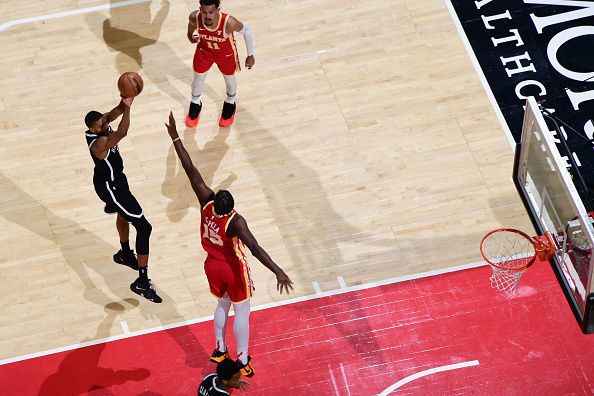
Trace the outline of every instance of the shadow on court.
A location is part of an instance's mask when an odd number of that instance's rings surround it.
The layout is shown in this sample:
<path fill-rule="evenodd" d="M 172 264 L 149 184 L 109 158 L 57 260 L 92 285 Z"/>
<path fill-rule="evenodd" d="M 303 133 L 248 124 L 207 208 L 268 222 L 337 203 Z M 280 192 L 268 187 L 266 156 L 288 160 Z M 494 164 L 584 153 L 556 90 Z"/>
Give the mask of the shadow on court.
<path fill-rule="evenodd" d="M 169 199 L 166 211 L 169 220 L 176 223 L 181 221 L 187 214 L 190 206 L 199 207 L 199 202 L 190 185 L 189 180 L 177 156 L 172 143 L 168 152 L 166 166 L 166 174 L 161 191 L 163 195 Z M 186 128 L 184 134 L 184 145 L 190 156 L 194 158 L 206 184 L 211 187 L 215 173 L 229 148 L 226 140 L 230 132 L 230 128 L 220 128 L 217 134 L 200 149 L 196 141 L 196 128 Z M 222 189 L 228 189 L 237 178 L 235 174 L 231 172 L 218 186 L 212 186 L 215 191 Z"/>
<path fill-rule="evenodd" d="M 108 389 L 114 385 L 120 385 L 130 381 L 141 382 L 150 376 L 150 371 L 144 368 L 135 368 L 116 370 L 100 366 L 99 360 L 107 345 L 103 343 L 82 348 L 75 349 L 68 353 L 60 364 L 57 372 L 46 378 L 42 384 L 38 396 L 76 396 L 84 393 L 99 394 L 108 396 L 115 395 Z M 82 343 L 96 339 L 109 332 L 115 320 L 126 308 L 118 302 L 112 302 L 105 306 L 106 316 L 98 326 L 95 336 L 81 341 Z M 132 303 L 138 305 L 137 300 L 129 299 L 127 303 Z"/>
<path fill-rule="evenodd" d="M 381 249 L 377 253 L 364 255 L 370 260 L 393 257 L 393 241 L 375 239 L 368 233 L 348 223 L 336 212 L 327 196 L 318 173 L 311 167 L 303 163 L 249 112 L 241 107 L 239 101 L 236 122 L 250 126 L 250 131 L 242 132 L 240 127 L 230 127 L 238 135 L 243 147 L 248 148 L 248 161 L 258 176 L 273 218 L 278 226 L 283 240 L 291 256 L 292 266 L 287 269 L 287 263 L 276 262 L 285 269 L 297 287 L 307 289 L 316 273 L 320 273 L 320 269 L 330 267 L 333 263 L 340 264 L 345 261 L 341 253 L 342 246 L 364 243 L 370 243 Z M 365 319 L 359 322 L 362 330 L 361 337 L 347 337 L 348 342 L 361 355 L 366 355 L 373 364 L 385 363 L 373 334 L 373 329 Z M 264 287 L 256 285 L 258 293 L 266 292 L 273 301 L 278 298 L 273 275 L 269 284 Z M 343 334 L 350 335 L 350 323 L 337 321 L 333 323 Z M 220 95 L 207 85 L 205 93 L 216 102 L 224 100 Z M 335 312 L 320 311 L 330 323 Z M 296 196 L 302 197 L 304 188 L 312 192 L 311 196 L 296 200 Z M 355 299 L 349 309 L 355 311 L 362 308 Z M 200 157 L 194 157 L 197 167 L 202 171 Z M 242 202 L 236 202 L 236 207 L 241 214 Z M 251 262 L 252 266 L 262 265 L 254 258 Z M 285 177 L 288 171 L 297 177 Z M 327 237 L 321 239 L 317 237 L 321 233 Z M 186 180 L 186 188 L 190 189 L 189 182 Z M 241 82 L 239 82 L 239 95 L 241 91 Z"/>
<path fill-rule="evenodd" d="M 132 306 L 137 305 L 143 316 L 156 318 L 164 325 L 184 319 L 177 309 L 175 303 L 165 290 L 158 288 L 158 280 L 155 280 L 159 294 L 163 299 L 163 303 L 158 305 L 145 301 L 138 301 L 130 290 L 128 285 L 138 276 L 137 272 L 114 263 L 111 257 L 117 249 L 99 236 L 67 218 L 56 215 L 42 203 L 23 191 L 0 171 L 0 189 L 3 193 L 3 201 L 8 205 L 0 205 L 0 216 L 42 237 L 54 242 L 62 253 L 64 260 L 84 286 L 83 297 L 87 300 L 106 310 L 107 316 L 97 329 L 94 338 L 105 338 L 110 336 L 110 330 L 117 315 L 109 307 L 115 304 L 112 295 L 117 296 L 116 301 L 125 301 Z M 204 349 L 201 342 L 186 326 L 166 331 L 186 355 L 186 366 L 200 368 L 206 373 L 210 353 Z M 24 214 L 34 208 L 42 209 L 50 229 L 38 226 L 40 221 Z M 91 272 L 97 274 L 104 279 L 105 289 L 96 286 L 91 276 Z M 114 223 L 113 230 L 113 239 L 117 241 L 117 234 Z M 102 210 L 98 200 L 97 210 Z"/>
<path fill-rule="evenodd" d="M 189 82 L 192 72 L 169 45 L 159 39 L 163 24 L 169 13 L 171 3 L 167 0 L 162 0 L 158 11 L 153 16 L 151 12 L 151 2 L 141 3 L 124 7 L 110 8 L 109 17 L 105 20 L 101 13 L 89 13 L 84 16 L 89 27 L 107 46 L 111 50 L 117 52 L 115 67 L 119 73 L 130 71 L 140 72 L 143 77 L 148 79 L 177 102 L 185 104 L 188 100 L 190 93 L 189 85 L 187 93 L 182 93 L 171 83 L 171 79 L 179 79 L 178 75 L 183 75 L 182 79 Z M 185 40 L 185 26 L 182 25 L 179 40 Z M 112 0 L 111 4 L 121 2 Z"/>

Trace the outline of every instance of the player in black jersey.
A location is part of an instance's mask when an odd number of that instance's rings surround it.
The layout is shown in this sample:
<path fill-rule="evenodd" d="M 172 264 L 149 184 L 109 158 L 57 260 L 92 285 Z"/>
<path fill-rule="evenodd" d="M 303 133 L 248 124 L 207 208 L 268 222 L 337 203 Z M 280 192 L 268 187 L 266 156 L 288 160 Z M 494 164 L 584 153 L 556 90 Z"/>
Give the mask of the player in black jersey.
<path fill-rule="evenodd" d="M 249 383 L 241 377 L 240 370 L 240 366 L 237 362 L 230 359 L 226 359 L 218 364 L 216 375 L 215 372 L 204 377 L 198 389 L 197 394 L 199 396 L 215 396 L 230 395 L 231 393 L 230 389 L 239 389 L 244 390 L 249 387 Z"/>
<path fill-rule="evenodd" d="M 94 111 L 89 112 L 84 119 L 88 129 L 85 133 L 88 147 L 95 165 L 94 170 L 93 182 L 96 193 L 105 204 L 104 212 L 111 214 L 117 213 L 116 226 L 120 238 L 121 248 L 113 257 L 114 261 L 139 271 L 139 276 L 130 286 L 131 290 L 150 301 L 161 304 L 162 300 L 157 294 L 148 276 L 149 240 L 152 228 L 147 220 L 139 203 L 129 190 L 127 179 L 123 171 L 123 161 L 120 155 L 118 145 L 119 141 L 127 135 L 130 123 L 130 108 L 133 98 L 123 98 L 117 107 L 104 114 Z M 136 242 L 137 258 L 129 245 L 129 222 L 133 225 L 137 233 Z M 122 115 L 117 131 L 113 131 L 109 124 Z"/>

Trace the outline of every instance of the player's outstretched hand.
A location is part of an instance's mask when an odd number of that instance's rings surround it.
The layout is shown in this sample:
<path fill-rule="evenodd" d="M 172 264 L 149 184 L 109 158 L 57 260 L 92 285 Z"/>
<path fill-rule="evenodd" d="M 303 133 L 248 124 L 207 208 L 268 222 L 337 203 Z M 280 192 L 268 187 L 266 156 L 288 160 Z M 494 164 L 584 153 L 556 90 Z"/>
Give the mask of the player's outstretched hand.
<path fill-rule="evenodd" d="M 170 111 L 169 118 L 169 124 L 166 123 L 165 125 L 171 139 L 175 139 L 179 136 L 176 128 L 176 124 L 172 111 Z"/>
<path fill-rule="evenodd" d="M 276 273 L 277 281 L 277 291 L 280 291 L 280 294 L 282 294 L 284 289 L 288 295 L 289 293 L 289 289 L 293 290 L 293 286 L 292 285 L 293 283 L 287 275 L 281 270 L 277 275 Z"/>
<path fill-rule="evenodd" d="M 243 391 L 247 390 L 250 386 L 249 382 L 242 378 L 240 378 L 239 381 L 239 388 L 242 392 Z"/>
<path fill-rule="evenodd" d="M 255 59 L 253 55 L 249 56 L 247 56 L 245 61 L 245 65 L 247 69 L 251 69 L 255 63 Z"/>

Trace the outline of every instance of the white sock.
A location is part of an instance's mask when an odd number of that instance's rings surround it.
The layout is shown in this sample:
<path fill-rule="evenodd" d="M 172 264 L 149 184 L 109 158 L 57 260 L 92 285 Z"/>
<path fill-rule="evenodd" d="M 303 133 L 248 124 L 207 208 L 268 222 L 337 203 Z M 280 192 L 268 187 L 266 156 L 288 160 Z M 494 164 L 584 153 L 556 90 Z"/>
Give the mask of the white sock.
<path fill-rule="evenodd" d="M 228 318 L 228 314 L 231 306 L 231 302 L 226 296 L 218 300 L 217 306 L 215 310 L 214 317 L 215 335 L 217 348 L 221 353 L 226 351 L 225 335 L 227 322 Z"/>
<path fill-rule="evenodd" d="M 249 327 L 250 305 L 250 299 L 238 304 L 233 304 L 233 308 L 235 313 L 234 326 L 234 333 L 237 345 L 237 355 L 242 364 L 247 364 L 248 360 Z"/>
<path fill-rule="evenodd" d="M 235 103 L 235 101 L 237 90 L 237 80 L 235 75 L 231 75 L 233 76 L 224 76 L 226 87 L 227 97 L 224 101 L 233 104 Z"/>
<path fill-rule="evenodd" d="M 192 95 L 192 97 L 191 102 L 195 104 L 200 105 L 201 103 L 201 95 L 197 95 L 197 96 Z"/>
<path fill-rule="evenodd" d="M 201 97 L 203 90 L 206 78 L 206 73 L 202 74 L 198 74 L 194 73 L 194 78 L 192 82 L 192 97 L 191 102 L 197 104 L 201 104 Z"/>

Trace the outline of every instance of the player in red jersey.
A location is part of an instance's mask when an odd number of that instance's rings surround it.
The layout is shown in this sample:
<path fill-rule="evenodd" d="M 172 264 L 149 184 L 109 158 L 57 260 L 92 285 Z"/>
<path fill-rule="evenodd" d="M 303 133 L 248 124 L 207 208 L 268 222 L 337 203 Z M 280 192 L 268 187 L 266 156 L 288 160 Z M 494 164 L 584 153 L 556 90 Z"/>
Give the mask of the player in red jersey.
<path fill-rule="evenodd" d="M 293 289 L 291 280 L 258 243 L 250 231 L 245 219 L 234 210 L 234 201 L 232 196 L 227 190 L 220 190 L 216 193 L 206 185 L 201 175 L 192 162 L 177 132 L 175 120 L 171 112 L 166 126 L 178 156 L 201 206 L 201 242 L 207 254 L 204 266 L 211 293 L 219 299 L 214 316 L 216 347 L 210 360 L 218 363 L 229 357 L 225 340 L 225 333 L 229 311 L 232 304 L 235 312 L 234 329 L 237 345 L 237 356 L 243 376 L 252 377 L 255 372 L 250 364 L 251 358 L 248 354 L 250 299 L 254 289 L 244 251 L 244 245 L 265 266 L 275 274 L 277 279 L 277 289 L 282 294 L 284 289 L 287 293 Z"/>
<path fill-rule="evenodd" d="M 235 99 L 237 88 L 237 81 L 235 73 L 241 70 L 233 32 L 238 32 L 244 36 L 248 55 L 245 61 L 245 66 L 250 70 L 256 61 L 253 55 L 253 40 L 252 33 L 248 25 L 225 13 L 219 12 L 220 0 L 200 0 L 200 9 L 192 12 L 189 17 L 187 36 L 191 43 L 197 43 L 193 64 L 195 74 L 192 84 L 192 97 L 185 125 L 192 128 L 197 126 L 202 106 L 201 97 L 207 72 L 215 62 L 225 79 L 227 94 L 219 122 L 219 126 L 228 127 L 233 123 L 236 108 Z"/>

